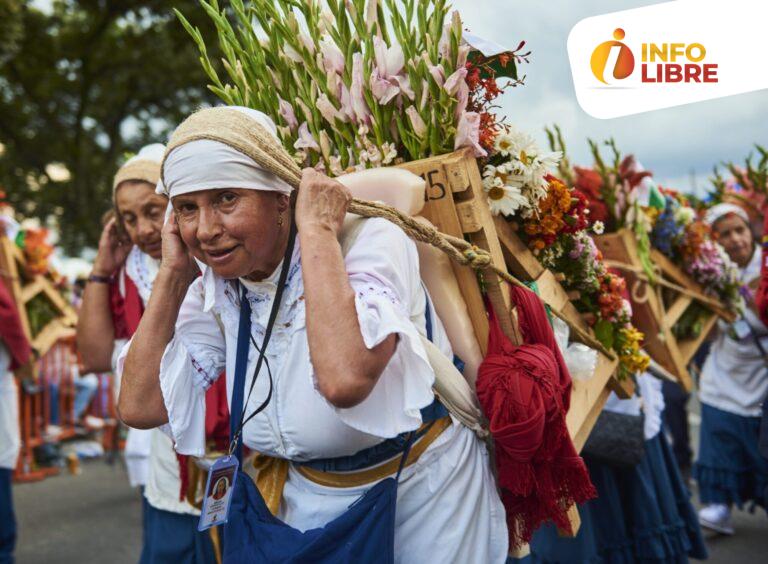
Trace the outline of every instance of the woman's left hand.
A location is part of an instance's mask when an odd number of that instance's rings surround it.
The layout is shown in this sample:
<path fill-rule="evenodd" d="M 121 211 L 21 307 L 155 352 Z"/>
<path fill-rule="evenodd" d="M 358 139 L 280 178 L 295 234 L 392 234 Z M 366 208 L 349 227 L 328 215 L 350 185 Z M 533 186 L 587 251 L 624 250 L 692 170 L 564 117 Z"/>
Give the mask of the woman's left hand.
<path fill-rule="evenodd" d="M 337 237 L 342 226 L 348 205 L 352 198 L 349 190 L 340 183 L 311 168 L 305 168 L 303 171 L 296 204 L 295 214 L 298 231 L 306 234 L 313 231 L 329 231 Z"/>

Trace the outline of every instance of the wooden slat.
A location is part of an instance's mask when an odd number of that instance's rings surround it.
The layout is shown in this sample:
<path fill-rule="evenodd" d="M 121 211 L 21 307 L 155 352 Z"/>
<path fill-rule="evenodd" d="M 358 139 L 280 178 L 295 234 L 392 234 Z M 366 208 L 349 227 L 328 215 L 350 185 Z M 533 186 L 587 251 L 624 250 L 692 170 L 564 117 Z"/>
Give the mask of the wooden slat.
<path fill-rule="evenodd" d="M 21 289 L 21 303 L 26 304 L 30 302 L 33 298 L 43 291 L 45 283 L 44 277 L 38 276 L 30 283 L 25 286 Z"/>
<path fill-rule="evenodd" d="M 586 380 L 573 380 L 570 407 L 566 419 L 567 425 L 577 451 L 581 450 L 608 396 L 608 390 L 606 386 L 614 373 L 617 365 L 617 361 L 613 361 L 602 355 L 598 355 L 598 363 L 594 375 Z"/>
<path fill-rule="evenodd" d="M 680 295 L 674 302 L 671 307 L 668 308 L 664 317 L 664 324 L 666 328 L 671 329 L 677 322 L 684 313 L 693 302 L 693 297 Z"/>
<path fill-rule="evenodd" d="M 687 291 L 691 293 L 695 299 L 728 322 L 734 322 L 737 317 L 735 313 L 727 310 L 722 302 L 711 296 L 707 295 L 703 287 L 694 280 L 681 269 L 673 263 L 662 253 L 657 250 L 651 250 L 651 259 L 661 270 L 666 278 L 681 286 L 685 287 Z"/>
<path fill-rule="evenodd" d="M 495 225 L 499 240 L 502 246 L 506 263 L 510 273 L 522 279 L 529 280 L 537 280 L 546 270 L 518 236 L 509 223 L 502 218 L 498 217 L 495 220 Z"/>
<path fill-rule="evenodd" d="M 674 376 L 683 388 L 690 392 L 692 388 L 692 380 L 687 368 L 687 363 L 681 353 L 676 339 L 664 321 L 664 308 L 659 296 L 652 287 L 629 271 L 620 272 L 625 277 L 631 294 L 639 291 L 642 299 L 632 299 L 633 323 L 645 336 L 643 348 L 654 360 Z M 634 269 L 642 269 L 636 238 L 633 233 L 625 228 L 617 232 L 594 237 L 596 244 L 606 259 L 629 265 Z"/>

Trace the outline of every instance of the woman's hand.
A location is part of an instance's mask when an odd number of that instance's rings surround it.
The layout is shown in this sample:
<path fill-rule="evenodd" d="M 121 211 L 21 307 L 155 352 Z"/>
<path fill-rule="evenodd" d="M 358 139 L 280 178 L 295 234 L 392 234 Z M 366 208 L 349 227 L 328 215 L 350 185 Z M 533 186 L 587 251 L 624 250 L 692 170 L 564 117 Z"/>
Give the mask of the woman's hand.
<path fill-rule="evenodd" d="M 352 198 L 348 189 L 338 182 L 311 168 L 305 168 L 302 173 L 302 178 L 299 189 L 295 213 L 298 231 L 305 233 L 320 231 L 330 231 L 334 236 L 338 236 L 342 226 L 348 205 Z"/>
<path fill-rule="evenodd" d="M 123 265 L 132 247 L 131 242 L 122 237 L 119 232 L 116 218 L 112 218 L 107 222 L 102 231 L 98 246 L 97 256 L 94 262 L 93 273 L 100 276 L 111 276 Z"/>
<path fill-rule="evenodd" d="M 162 253 L 161 268 L 174 276 L 180 276 L 190 281 L 194 279 L 198 271 L 198 267 L 181 237 L 175 214 L 171 213 L 162 230 Z"/>

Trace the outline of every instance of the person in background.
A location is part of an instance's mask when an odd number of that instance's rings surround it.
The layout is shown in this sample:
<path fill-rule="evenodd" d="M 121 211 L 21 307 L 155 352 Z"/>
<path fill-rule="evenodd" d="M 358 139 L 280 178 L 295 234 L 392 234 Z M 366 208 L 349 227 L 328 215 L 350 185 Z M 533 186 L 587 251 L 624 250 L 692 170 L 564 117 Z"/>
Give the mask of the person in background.
<path fill-rule="evenodd" d="M 12 564 L 16 540 L 16 525 L 11 487 L 12 474 L 15 469 L 20 448 L 20 437 L 18 407 L 18 393 L 14 377 L 14 371 L 27 371 L 31 368 L 32 348 L 23 330 L 15 302 L 0 277 L 0 564 Z"/>
<path fill-rule="evenodd" d="M 155 193 L 165 146 L 155 143 L 146 147 L 121 167 L 113 183 L 116 215 L 108 219 L 103 230 L 93 268 L 83 295 L 78 324 L 78 341 L 84 372 L 113 371 L 113 360 L 136 329 L 149 299 L 161 257 L 161 234 L 168 198 Z M 158 429 L 145 430 L 129 429 L 125 452 L 131 485 L 143 487 L 144 511 L 144 541 L 141 564 L 198 564 L 216 562 L 215 548 L 210 534 L 197 532 L 199 510 L 182 498 L 182 466 L 186 471 L 187 461 L 178 461 L 171 440 Z"/>
<path fill-rule="evenodd" d="M 761 266 L 761 256 L 757 249 L 746 211 L 733 204 L 723 203 L 712 207 L 704 217 L 717 240 L 740 269 L 747 307 L 742 317 L 730 325 L 720 322 L 702 371 L 699 391 L 702 408 L 699 455 L 694 468 L 694 477 L 698 483 L 700 499 L 704 507 L 698 512 L 701 525 L 722 534 L 734 534 L 731 513 L 734 505 L 740 508 L 745 504 L 766 506 L 765 490 L 768 485 L 768 461 L 759 454 L 758 439 L 762 411 L 761 406 L 768 391 L 768 372 L 766 353 L 768 346 L 768 327 L 760 320 L 750 288 L 759 278 Z"/>

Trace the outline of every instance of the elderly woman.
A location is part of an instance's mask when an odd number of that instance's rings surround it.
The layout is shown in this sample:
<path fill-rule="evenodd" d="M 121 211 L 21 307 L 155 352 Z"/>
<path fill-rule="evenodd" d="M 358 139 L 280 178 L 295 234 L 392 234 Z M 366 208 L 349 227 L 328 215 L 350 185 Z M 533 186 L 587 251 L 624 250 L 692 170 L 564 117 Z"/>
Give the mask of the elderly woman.
<path fill-rule="evenodd" d="M 143 148 L 117 171 L 113 184 L 113 198 L 116 214 L 105 224 L 93 268 L 84 293 L 78 324 L 78 344 L 85 372 L 112 371 L 114 359 L 136 329 L 150 295 L 159 268 L 161 252 L 161 231 L 168 202 L 167 197 L 154 193 L 160 174 L 160 163 L 166 147 L 154 143 Z M 209 534 L 196 531 L 199 510 L 180 498 L 181 485 L 180 466 L 169 438 L 159 430 L 129 429 L 125 452 L 130 484 L 143 487 L 144 511 L 144 536 L 141 563 L 148 564 L 172 561 L 198 564 L 215 561 L 214 548 Z"/>
<path fill-rule="evenodd" d="M 706 506 L 698 513 L 702 526 L 724 534 L 734 534 L 730 510 L 734 504 L 740 507 L 749 502 L 766 507 L 765 491 L 768 484 L 768 463 L 758 452 L 758 440 L 762 402 L 768 393 L 768 329 L 758 317 L 748 288 L 760 277 L 761 255 L 755 243 L 746 211 L 733 204 L 723 203 L 712 207 L 705 217 L 718 241 L 741 270 L 741 279 L 748 294 L 748 308 L 742 317 L 729 327 L 721 322 L 702 371 L 700 389 L 702 416 L 699 456 L 694 469 L 702 502 Z"/>
<path fill-rule="evenodd" d="M 450 346 L 421 283 L 415 245 L 394 225 L 382 219 L 365 220 L 353 240 L 340 244 L 340 234 L 350 196 L 342 185 L 310 169 L 304 171 L 293 212 L 290 186 L 258 165 L 235 132 L 264 131 L 267 138 L 250 139 L 254 150 L 278 151 L 274 124 L 264 114 L 242 108 L 215 108 L 193 114 L 173 135 L 163 167 L 164 182 L 174 210 L 163 231 L 163 258 L 150 302 L 124 359 L 120 414 L 130 425 L 148 428 L 168 423 L 179 453 L 198 455 L 202 452 L 203 393 L 224 367 L 234 378 L 227 381 L 235 435 L 241 428 L 244 444 L 259 453 L 259 492 L 238 482 L 225 540 L 225 561 L 331 561 L 341 557 L 381 561 L 504 562 L 508 541 L 503 508 L 497 495 L 484 444 L 469 430 L 448 417 L 431 390 L 435 378 L 419 334 L 426 334 L 450 359 Z M 195 278 L 195 258 L 203 266 L 203 276 Z M 267 469 L 276 469 L 273 481 L 262 479 Z M 396 496 L 376 498 L 396 486 Z M 264 513 L 267 505 L 279 519 Z M 177 141 L 183 127 L 189 134 Z"/>

